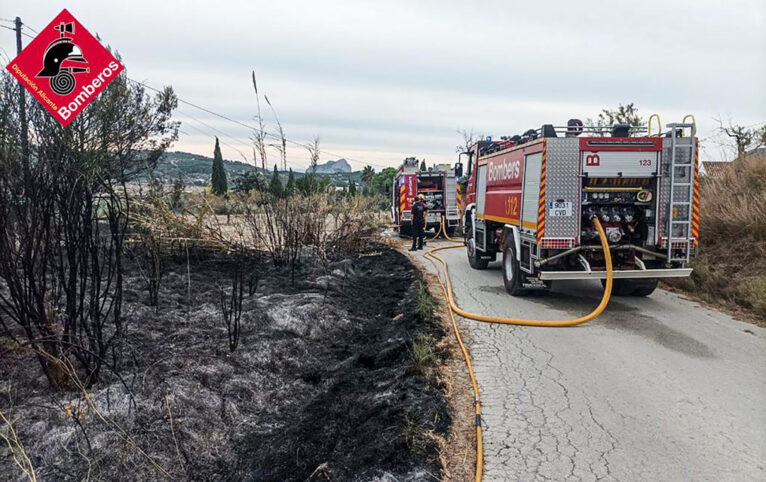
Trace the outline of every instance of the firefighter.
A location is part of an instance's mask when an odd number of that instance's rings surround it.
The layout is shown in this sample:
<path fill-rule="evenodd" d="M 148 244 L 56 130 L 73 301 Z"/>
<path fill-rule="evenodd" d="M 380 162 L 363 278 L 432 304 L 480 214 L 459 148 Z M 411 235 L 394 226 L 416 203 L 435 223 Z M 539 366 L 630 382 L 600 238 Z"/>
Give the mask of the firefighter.
<path fill-rule="evenodd" d="M 412 216 L 412 247 L 410 251 L 415 251 L 419 249 L 423 249 L 425 234 L 425 228 L 427 213 L 427 207 L 425 203 L 425 197 L 423 194 L 419 194 L 415 200 L 411 210 Z"/>

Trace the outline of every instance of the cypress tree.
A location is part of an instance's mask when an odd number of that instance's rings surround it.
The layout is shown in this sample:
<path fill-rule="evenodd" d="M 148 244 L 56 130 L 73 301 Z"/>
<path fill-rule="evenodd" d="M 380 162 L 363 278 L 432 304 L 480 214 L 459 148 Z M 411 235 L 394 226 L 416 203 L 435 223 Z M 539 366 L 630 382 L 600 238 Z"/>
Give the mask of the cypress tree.
<path fill-rule="evenodd" d="M 283 185 L 282 185 L 277 168 L 277 165 L 275 164 L 272 176 L 270 181 L 269 188 L 269 192 L 274 196 L 278 198 L 283 197 L 284 193 Z"/>
<path fill-rule="evenodd" d="M 356 195 L 357 189 L 356 191 L 356 186 L 353 180 L 350 180 L 349 182 L 348 189 L 348 193 L 347 193 L 349 197 L 353 197 Z"/>
<path fill-rule="evenodd" d="M 426 163 L 424 158 L 421 162 L 420 166 L 420 170 L 422 171 L 426 171 L 427 169 Z"/>
<path fill-rule="evenodd" d="M 226 174 L 223 163 L 223 161 L 218 138 L 216 137 L 214 152 L 214 156 L 211 179 L 212 191 L 215 195 L 222 195 L 226 194 L 228 190 Z"/>
<path fill-rule="evenodd" d="M 295 192 L 295 177 L 293 172 L 291 168 L 290 167 L 288 177 L 285 189 L 286 195 L 289 197 L 293 196 Z"/>

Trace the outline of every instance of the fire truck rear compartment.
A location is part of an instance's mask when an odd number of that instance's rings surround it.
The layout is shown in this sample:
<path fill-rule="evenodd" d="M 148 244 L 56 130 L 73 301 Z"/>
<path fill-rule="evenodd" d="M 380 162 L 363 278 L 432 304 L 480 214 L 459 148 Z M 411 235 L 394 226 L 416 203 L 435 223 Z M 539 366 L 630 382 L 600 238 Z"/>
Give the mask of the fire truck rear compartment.
<path fill-rule="evenodd" d="M 654 256 L 638 251 L 634 247 L 644 248 L 653 244 L 655 220 L 653 205 L 656 179 L 636 177 L 632 178 L 589 178 L 583 178 L 583 186 L 581 198 L 581 221 L 580 244 L 586 246 L 598 246 L 598 234 L 590 225 L 589 220 L 594 216 L 598 217 L 607 234 L 610 246 L 624 248 L 616 250 L 612 260 L 616 270 L 629 270 L 650 267 L 658 267 Z M 603 253 L 591 249 L 583 255 L 593 269 L 604 269 Z M 568 269 L 576 269 L 582 267 L 578 260 L 570 257 Z"/>

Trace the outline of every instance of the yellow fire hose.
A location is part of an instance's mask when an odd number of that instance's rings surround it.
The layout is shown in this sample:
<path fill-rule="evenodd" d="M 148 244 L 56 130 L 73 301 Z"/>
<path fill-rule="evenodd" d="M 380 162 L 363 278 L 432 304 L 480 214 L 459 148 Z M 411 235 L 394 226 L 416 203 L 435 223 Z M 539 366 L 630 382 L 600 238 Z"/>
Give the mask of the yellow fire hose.
<path fill-rule="evenodd" d="M 434 238 L 441 232 L 447 240 L 458 244 L 451 246 L 443 246 L 430 249 L 425 253 L 436 269 L 437 280 L 448 303 L 448 310 L 455 335 L 466 363 L 473 389 L 476 421 L 477 460 L 475 482 L 480 482 L 483 477 L 483 433 L 481 423 L 482 411 L 478 385 L 470 356 L 464 343 L 454 315 L 456 313 L 465 318 L 483 322 L 531 326 L 556 327 L 562 327 L 573 326 L 588 322 L 601 314 L 606 307 L 611 295 L 613 279 L 613 266 L 607 238 L 605 232 L 598 219 L 594 217 L 592 221 L 598 232 L 605 256 L 606 274 L 606 286 L 600 303 L 592 312 L 584 316 L 570 320 L 536 320 L 493 317 L 467 312 L 459 307 L 454 300 L 453 291 L 448 265 L 444 259 L 434 253 L 442 250 L 459 248 L 465 245 L 462 241 L 451 239 L 444 228 L 445 221 L 442 217 L 442 223 Z M 438 267 L 433 260 L 439 261 L 444 268 L 446 285 L 442 280 Z"/>
<path fill-rule="evenodd" d="M 451 239 L 446 235 L 446 231 L 443 230 L 444 225 L 444 221 L 443 217 L 441 222 L 433 237 L 429 238 L 425 238 L 425 241 L 431 241 L 439 237 L 442 232 L 446 238 L 451 241 L 458 242 Z M 407 239 L 402 241 L 392 241 L 391 244 L 395 245 L 405 245 L 411 243 Z"/>
<path fill-rule="evenodd" d="M 494 323 L 532 326 L 559 327 L 575 326 L 592 320 L 601 314 L 606 307 L 611 296 L 613 276 L 613 270 L 610 250 L 605 232 L 598 219 L 594 217 L 592 221 L 598 232 L 605 257 L 606 273 L 606 284 L 601 301 L 597 307 L 589 314 L 570 320 L 540 320 L 505 318 L 494 317 L 468 312 L 460 308 L 454 300 L 453 291 L 448 265 L 444 259 L 434 253 L 439 251 L 462 247 L 458 245 L 436 247 L 426 252 L 425 256 L 439 261 L 444 269 L 447 288 L 447 299 L 450 309 L 462 317 L 478 321 Z M 441 278 L 437 268 L 437 276 L 441 282 Z"/>

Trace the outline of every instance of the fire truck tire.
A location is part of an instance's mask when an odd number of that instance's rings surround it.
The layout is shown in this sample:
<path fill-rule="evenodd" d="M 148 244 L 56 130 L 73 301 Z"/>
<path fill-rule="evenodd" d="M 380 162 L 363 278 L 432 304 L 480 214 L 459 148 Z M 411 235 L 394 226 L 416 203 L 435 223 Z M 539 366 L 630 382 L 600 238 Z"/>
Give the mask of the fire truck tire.
<path fill-rule="evenodd" d="M 473 269 L 482 270 L 486 269 L 490 260 L 480 259 L 476 250 L 473 238 L 473 230 L 469 228 L 466 231 L 466 246 L 469 264 Z"/>
<path fill-rule="evenodd" d="M 506 245 L 503 252 L 502 269 L 503 279 L 506 291 L 512 296 L 523 296 L 528 294 L 529 290 L 523 288 L 523 284 L 525 281 L 524 274 L 520 269 L 518 261 L 511 245 Z"/>
<path fill-rule="evenodd" d="M 613 280 L 613 287 L 612 294 L 618 296 L 632 296 L 643 297 L 651 295 L 656 289 L 659 281 L 656 277 L 652 279 L 621 279 Z M 601 280 L 602 287 L 605 285 L 605 280 Z"/>
<path fill-rule="evenodd" d="M 631 296 L 636 296 L 643 297 L 651 295 L 655 291 L 658 286 L 659 280 L 656 278 L 652 279 L 632 280 L 634 285 L 634 289 Z"/>
<path fill-rule="evenodd" d="M 633 290 L 632 286 L 629 285 L 628 280 L 620 279 L 613 280 L 612 295 L 617 296 L 630 296 Z M 601 281 L 602 286 L 605 286 L 606 282 L 603 278 Z"/>
<path fill-rule="evenodd" d="M 411 235 L 411 226 L 409 225 L 400 225 L 399 228 L 399 236 L 402 237 L 410 237 Z"/>
<path fill-rule="evenodd" d="M 451 227 L 447 227 L 445 228 L 446 234 L 449 237 L 453 237 L 456 228 L 453 226 Z"/>

